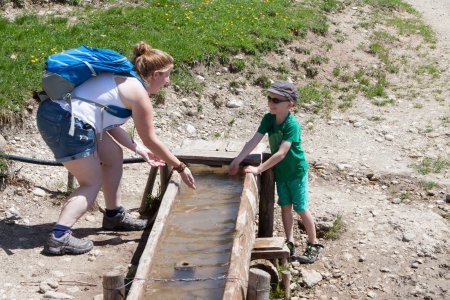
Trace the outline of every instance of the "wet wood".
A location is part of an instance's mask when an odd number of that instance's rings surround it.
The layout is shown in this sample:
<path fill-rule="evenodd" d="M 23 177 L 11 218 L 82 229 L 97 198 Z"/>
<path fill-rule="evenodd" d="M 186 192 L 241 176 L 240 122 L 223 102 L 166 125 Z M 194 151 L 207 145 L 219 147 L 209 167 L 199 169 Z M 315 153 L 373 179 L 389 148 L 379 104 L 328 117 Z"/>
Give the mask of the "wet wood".
<path fill-rule="evenodd" d="M 268 300 L 270 295 L 270 275 L 266 272 L 262 270 L 258 269 L 251 269 L 249 276 L 248 289 L 247 300 Z"/>
<path fill-rule="evenodd" d="M 120 300 L 125 299 L 125 293 L 124 276 L 120 271 L 117 270 L 106 273 L 103 277 L 103 300 Z"/>
<path fill-rule="evenodd" d="M 225 289 L 223 299 L 229 300 L 242 299 L 246 299 L 247 288 L 246 288 L 249 276 L 249 269 L 251 254 L 255 238 L 255 219 L 257 210 L 258 192 L 256 180 L 253 174 L 246 174 L 237 217 L 229 269 L 228 278 L 225 285 Z"/>
<path fill-rule="evenodd" d="M 266 272 L 270 275 L 270 278 L 271 284 L 278 284 L 278 283 L 280 279 L 277 268 L 275 266 L 271 261 L 264 259 L 257 259 L 251 261 L 250 268 L 255 268 L 260 269 Z"/>
<path fill-rule="evenodd" d="M 290 291 L 291 277 L 291 273 L 288 271 L 282 271 L 282 282 L 284 289 L 285 293 L 285 299 L 289 300 L 290 298 L 291 300 L 290 293 L 291 295 Z"/>
<path fill-rule="evenodd" d="M 271 238 L 257 238 L 254 245 L 252 252 L 252 260 L 257 259 L 266 259 L 270 260 L 277 259 L 285 259 L 289 258 L 290 254 L 289 250 L 285 244 L 283 237 L 273 237 Z"/>
<path fill-rule="evenodd" d="M 148 275 L 156 247 L 157 243 L 161 236 L 163 227 L 172 207 L 177 194 L 178 194 L 181 181 L 181 177 L 177 172 L 173 172 L 169 181 L 156 218 L 146 246 L 141 256 L 138 268 L 135 275 L 135 278 L 145 279 Z M 143 296 L 145 280 L 135 280 L 132 285 L 128 295 L 127 299 L 139 299 Z"/>
<path fill-rule="evenodd" d="M 275 190 L 274 174 L 272 169 L 269 169 L 261 174 L 260 200 L 259 205 L 259 216 L 258 233 L 258 237 L 272 237 L 273 235 L 274 212 Z"/>
<path fill-rule="evenodd" d="M 144 191 L 142 198 L 140 207 L 138 212 L 142 215 L 146 214 L 148 212 L 149 204 L 152 194 L 155 181 L 157 176 L 158 168 L 159 167 L 154 167 L 152 166 L 150 170 L 150 171 Z"/>

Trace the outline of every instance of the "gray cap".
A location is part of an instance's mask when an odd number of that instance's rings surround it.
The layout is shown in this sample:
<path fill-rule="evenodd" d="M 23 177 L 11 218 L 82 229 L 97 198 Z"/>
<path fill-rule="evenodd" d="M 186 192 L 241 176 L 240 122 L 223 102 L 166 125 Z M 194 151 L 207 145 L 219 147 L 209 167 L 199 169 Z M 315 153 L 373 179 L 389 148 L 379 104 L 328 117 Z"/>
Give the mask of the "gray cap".
<path fill-rule="evenodd" d="M 283 96 L 287 98 L 292 101 L 296 102 L 299 96 L 296 86 L 292 83 L 286 81 L 276 80 L 267 91 L 273 93 Z"/>

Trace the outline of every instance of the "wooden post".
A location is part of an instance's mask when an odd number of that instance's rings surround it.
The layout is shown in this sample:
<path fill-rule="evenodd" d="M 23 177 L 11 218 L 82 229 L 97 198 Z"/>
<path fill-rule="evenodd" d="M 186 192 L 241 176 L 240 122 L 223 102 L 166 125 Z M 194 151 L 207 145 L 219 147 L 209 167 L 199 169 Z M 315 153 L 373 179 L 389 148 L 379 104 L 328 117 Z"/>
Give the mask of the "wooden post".
<path fill-rule="evenodd" d="M 247 300 L 268 300 L 270 293 L 270 275 L 266 272 L 260 269 L 252 268 L 249 272 L 249 276 L 247 296 Z"/>
<path fill-rule="evenodd" d="M 149 174 L 145 189 L 143 194 L 139 211 L 140 214 L 143 215 L 148 212 L 149 202 L 150 197 L 152 194 L 153 189 L 157 174 L 158 170 L 158 167 L 154 167 L 152 166 Z"/>
<path fill-rule="evenodd" d="M 291 273 L 288 271 L 282 271 L 282 283 L 284 287 L 285 295 L 285 299 L 288 300 L 290 299 L 290 291 Z"/>
<path fill-rule="evenodd" d="M 68 171 L 68 175 L 67 188 L 67 192 L 71 192 L 70 193 L 74 190 L 74 178 L 73 174 Z"/>
<path fill-rule="evenodd" d="M 125 293 L 124 276 L 120 271 L 116 270 L 106 273 L 103 277 L 103 300 L 121 300 L 125 299 Z"/>
<path fill-rule="evenodd" d="M 161 191 L 161 195 L 165 195 L 164 194 L 168 185 L 168 183 L 170 172 L 169 168 L 166 164 L 165 166 L 160 167 L 160 181 Z"/>
<path fill-rule="evenodd" d="M 261 187 L 260 191 L 259 214 L 258 237 L 272 237 L 273 235 L 274 210 L 275 190 L 274 174 L 272 169 L 269 169 L 261 174 Z"/>

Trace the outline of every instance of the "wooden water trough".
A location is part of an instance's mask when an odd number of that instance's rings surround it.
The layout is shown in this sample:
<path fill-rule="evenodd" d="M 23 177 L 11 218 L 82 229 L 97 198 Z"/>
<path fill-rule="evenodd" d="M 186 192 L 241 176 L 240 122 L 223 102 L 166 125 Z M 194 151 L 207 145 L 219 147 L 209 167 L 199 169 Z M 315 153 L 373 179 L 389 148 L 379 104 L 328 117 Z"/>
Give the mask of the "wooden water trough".
<path fill-rule="evenodd" d="M 255 219 L 259 208 L 259 220 L 258 237 L 271 237 L 273 230 L 273 220 L 274 188 L 273 174 L 271 169 L 260 176 L 246 174 L 243 181 L 238 210 L 235 222 L 230 258 L 228 264 L 228 271 L 224 279 L 225 281 L 223 293 L 221 299 L 246 299 L 250 265 L 255 239 L 256 224 Z M 147 282 L 152 279 L 148 277 L 150 270 L 155 263 L 153 259 L 165 225 L 173 207 L 176 198 L 180 191 L 181 178 L 177 172 L 171 172 L 166 168 L 161 168 L 160 172 L 161 188 L 163 192 L 163 197 L 145 248 L 142 253 L 136 273 L 127 296 L 129 300 L 145 299 Z M 238 153 L 222 147 L 216 145 L 212 150 L 210 144 L 205 144 L 205 141 L 197 141 L 189 147 L 175 153 L 178 158 L 188 164 L 201 164 L 215 167 L 229 165 L 233 159 Z M 243 164 L 252 165 L 259 165 L 265 158 L 262 152 L 254 152 L 244 160 Z M 150 173 L 144 196 L 152 190 L 157 170 L 153 169 Z M 233 145 L 237 149 L 241 149 L 242 145 Z"/>

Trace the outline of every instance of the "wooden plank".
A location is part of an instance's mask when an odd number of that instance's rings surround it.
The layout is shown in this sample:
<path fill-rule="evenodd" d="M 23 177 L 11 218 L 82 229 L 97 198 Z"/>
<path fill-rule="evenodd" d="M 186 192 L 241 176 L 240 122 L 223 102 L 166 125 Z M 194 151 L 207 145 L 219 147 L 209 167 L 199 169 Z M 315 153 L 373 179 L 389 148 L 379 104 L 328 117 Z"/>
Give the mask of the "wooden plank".
<path fill-rule="evenodd" d="M 272 237 L 270 238 L 257 238 L 254 245 L 253 249 L 254 251 L 275 250 L 279 250 L 283 249 L 284 245 L 284 238 L 282 237 Z"/>
<path fill-rule="evenodd" d="M 236 156 L 237 154 L 234 152 L 221 152 L 217 151 L 197 150 L 181 149 L 173 150 L 173 154 L 180 160 L 186 163 L 200 164 L 216 166 L 219 165 L 229 165 Z M 260 154 L 251 154 L 245 158 L 243 162 L 244 164 L 253 165 L 259 165 L 262 160 Z"/>
<path fill-rule="evenodd" d="M 158 170 L 158 167 L 154 167 L 152 166 L 150 170 L 150 171 L 144 191 L 142 198 L 141 203 L 139 210 L 139 213 L 142 215 L 146 214 L 148 210 L 149 204 L 149 199 L 152 194 L 153 189 L 157 174 Z"/>
<path fill-rule="evenodd" d="M 273 237 L 274 208 L 275 194 L 275 189 L 274 174 L 272 169 L 269 169 L 261 174 L 260 200 L 259 205 L 259 216 L 258 233 L 258 237 Z"/>
<path fill-rule="evenodd" d="M 255 226 L 255 220 L 258 196 L 257 184 L 254 175 L 248 173 L 245 177 L 242 195 L 237 217 L 229 269 L 223 297 L 224 300 L 246 299 L 251 253 L 255 238 L 254 232 Z"/>
<path fill-rule="evenodd" d="M 163 227 L 173 205 L 175 198 L 179 191 L 179 187 L 181 182 L 181 177 L 177 172 L 173 172 L 165 193 L 155 221 L 148 239 L 147 244 L 141 256 L 135 276 L 135 278 L 144 279 L 146 278 L 150 269 L 157 244 L 161 236 Z M 143 296 L 145 280 L 135 280 L 132 285 L 127 297 L 128 300 L 135 300 L 139 299 Z"/>

